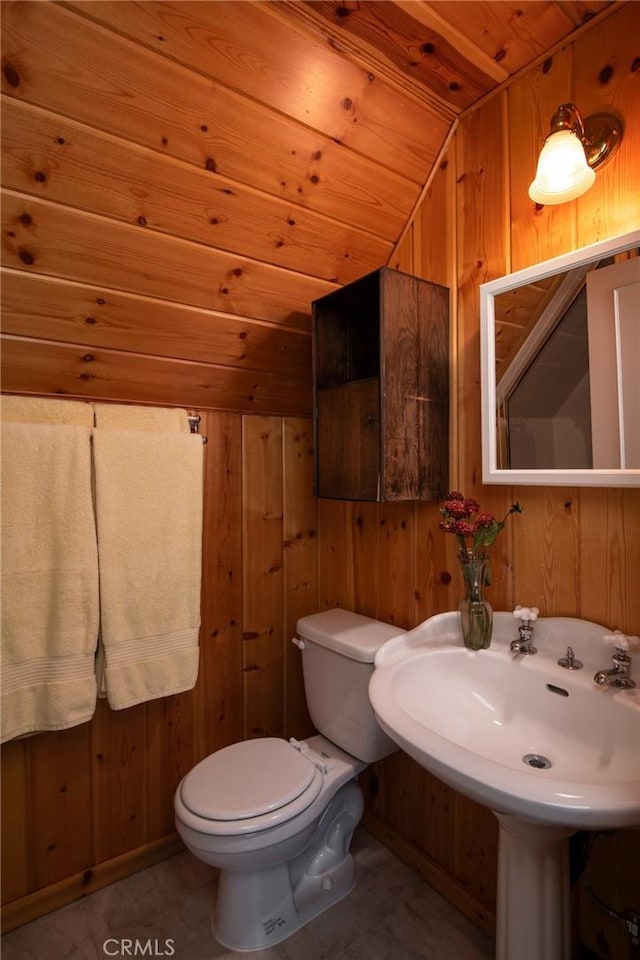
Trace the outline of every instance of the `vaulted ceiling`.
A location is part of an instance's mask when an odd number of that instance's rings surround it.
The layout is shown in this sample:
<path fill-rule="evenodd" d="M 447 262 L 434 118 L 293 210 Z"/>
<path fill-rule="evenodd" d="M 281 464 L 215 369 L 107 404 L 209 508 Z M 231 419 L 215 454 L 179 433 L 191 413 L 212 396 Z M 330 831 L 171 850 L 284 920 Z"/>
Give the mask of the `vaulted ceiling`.
<path fill-rule="evenodd" d="M 388 262 L 462 114 L 526 67 L 549 56 L 588 21 L 605 15 L 618 4 L 596 0 L 511 2 L 394 0 L 187 2 L 177 0 L 34 2 L 3 2 L 2 56 L 4 328 L 19 366 L 38 364 L 36 339 L 153 355 L 274 374 L 283 356 L 294 371 L 307 356 L 311 300 Z M 277 378 L 267 387 L 283 412 L 299 404 L 299 394 Z M 245 407 L 249 385 L 238 379 L 238 407 Z M 252 322 L 243 338 L 234 317 Z M 46 346 L 47 365 L 55 350 Z"/>

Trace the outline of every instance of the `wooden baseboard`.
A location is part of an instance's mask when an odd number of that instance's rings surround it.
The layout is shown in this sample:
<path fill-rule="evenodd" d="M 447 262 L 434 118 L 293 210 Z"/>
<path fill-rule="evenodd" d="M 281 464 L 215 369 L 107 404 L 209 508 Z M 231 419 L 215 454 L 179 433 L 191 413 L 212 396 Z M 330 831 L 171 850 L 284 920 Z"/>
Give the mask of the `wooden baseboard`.
<path fill-rule="evenodd" d="M 6 904 L 2 908 L 2 934 L 7 932 L 78 899 L 176 854 L 185 849 L 178 835 L 174 833 L 126 853 Z M 455 879 L 427 856 L 369 811 L 364 811 L 363 826 L 448 900 L 477 926 L 490 936 L 495 936 L 495 913 L 463 889 Z"/>
<path fill-rule="evenodd" d="M 365 829 L 379 840 L 451 903 L 473 923 L 491 937 L 495 937 L 496 921 L 495 912 L 471 895 L 450 874 L 386 824 L 369 810 L 365 810 L 362 823 Z"/>
<path fill-rule="evenodd" d="M 3 905 L 1 919 L 2 934 L 7 932 L 78 899 L 174 855 L 185 849 L 181 840 L 176 833 L 172 833 L 77 874 Z"/>

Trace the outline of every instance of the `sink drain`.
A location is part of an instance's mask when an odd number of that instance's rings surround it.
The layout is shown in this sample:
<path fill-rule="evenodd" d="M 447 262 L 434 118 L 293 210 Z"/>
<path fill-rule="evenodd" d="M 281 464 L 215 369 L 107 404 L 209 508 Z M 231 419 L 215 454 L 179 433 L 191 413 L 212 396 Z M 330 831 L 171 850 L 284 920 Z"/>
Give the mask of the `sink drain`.
<path fill-rule="evenodd" d="M 549 769 L 552 765 L 551 761 L 543 755 L 535 754 L 528 754 L 523 756 L 523 762 L 531 767 L 538 769 Z"/>

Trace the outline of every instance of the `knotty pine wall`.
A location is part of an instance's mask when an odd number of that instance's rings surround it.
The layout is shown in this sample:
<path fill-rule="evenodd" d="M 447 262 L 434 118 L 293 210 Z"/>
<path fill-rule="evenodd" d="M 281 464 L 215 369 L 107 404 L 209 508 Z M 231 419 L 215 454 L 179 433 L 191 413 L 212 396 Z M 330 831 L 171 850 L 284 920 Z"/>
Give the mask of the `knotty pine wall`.
<path fill-rule="evenodd" d="M 479 283 L 639 226 L 640 222 L 640 100 L 637 38 L 638 12 L 630 4 L 460 121 L 455 140 L 392 265 L 449 286 L 454 292 L 454 383 L 453 438 L 456 462 L 451 484 L 501 516 L 516 498 L 523 504 L 524 514 L 511 518 L 493 550 L 491 600 L 495 609 L 512 609 L 516 603 L 539 606 L 542 614 L 581 617 L 637 635 L 640 625 L 640 490 L 544 487 L 489 487 L 481 484 L 479 324 Z M 455 607 L 463 592 L 452 540 L 439 532 L 437 504 L 365 504 L 319 501 L 319 599 L 322 606 L 338 604 L 410 628 L 431 614 Z M 495 903 L 497 825 L 492 814 L 446 787 L 403 754 L 397 754 L 367 770 L 367 824 L 486 929 L 491 930 Z M 595 187 L 576 202 L 537 210 L 527 196 L 538 150 L 555 108 L 572 99 L 586 115 L 611 108 L 625 120 L 625 137 L 616 158 L 598 174 Z M 594 891 L 613 908 L 640 907 L 640 831 L 628 830 L 597 839 L 591 878 Z M 599 911 L 582 891 L 576 898 L 576 935 L 601 955 L 627 957 L 628 941 L 624 928 Z"/>

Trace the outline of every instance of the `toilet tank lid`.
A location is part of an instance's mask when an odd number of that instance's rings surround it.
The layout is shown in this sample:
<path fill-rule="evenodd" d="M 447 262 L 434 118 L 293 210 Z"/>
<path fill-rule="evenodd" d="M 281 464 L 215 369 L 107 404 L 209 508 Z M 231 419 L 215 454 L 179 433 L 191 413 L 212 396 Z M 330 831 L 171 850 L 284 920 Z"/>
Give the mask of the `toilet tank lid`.
<path fill-rule="evenodd" d="M 362 662 L 373 663 L 377 651 L 384 642 L 407 631 L 396 626 L 361 615 L 341 608 L 336 608 L 303 617 L 298 620 L 296 630 L 300 638 L 316 643 L 351 659 Z"/>

